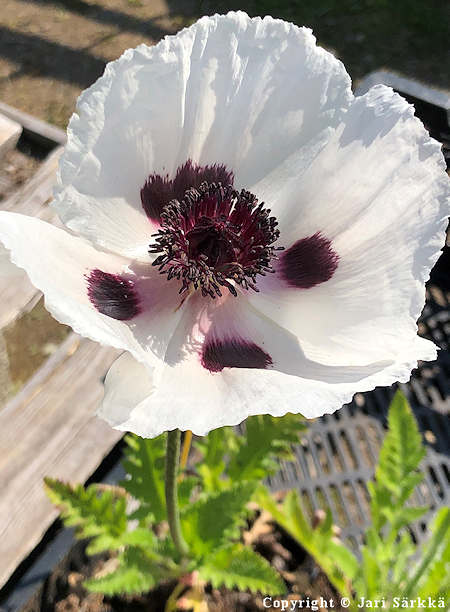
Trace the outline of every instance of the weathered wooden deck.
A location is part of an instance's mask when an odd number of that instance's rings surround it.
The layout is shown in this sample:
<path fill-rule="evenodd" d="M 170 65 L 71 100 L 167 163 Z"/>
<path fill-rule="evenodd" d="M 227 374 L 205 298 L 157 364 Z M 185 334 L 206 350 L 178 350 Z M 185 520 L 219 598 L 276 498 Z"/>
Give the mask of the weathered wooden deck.
<path fill-rule="evenodd" d="M 102 380 L 118 352 L 108 347 L 104 347 L 71 333 L 17 394 L 0 409 L 0 588 L 6 583 L 14 571 L 40 541 L 45 532 L 59 514 L 46 498 L 43 488 L 43 479 L 46 475 L 72 481 L 85 482 L 121 437 L 121 433 L 112 429 L 93 415 L 102 397 Z M 27 135 L 42 143 L 54 142 L 55 147 L 42 164 L 33 178 L 12 196 L 0 203 L 0 208 L 34 216 L 55 224 L 60 223 L 49 206 L 59 157 L 62 150 L 63 132 L 11 108 L 0 105 L 0 111 L 21 124 Z M 31 284 L 25 274 L 10 278 L 0 278 L 0 337 L 4 329 L 37 303 L 41 295 Z"/>

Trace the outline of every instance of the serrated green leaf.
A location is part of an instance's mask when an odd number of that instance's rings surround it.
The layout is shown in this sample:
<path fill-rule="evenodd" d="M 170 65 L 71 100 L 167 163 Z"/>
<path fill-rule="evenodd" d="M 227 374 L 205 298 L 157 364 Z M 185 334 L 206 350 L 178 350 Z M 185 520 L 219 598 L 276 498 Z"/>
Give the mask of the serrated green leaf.
<path fill-rule="evenodd" d="M 166 535 L 168 536 L 163 539 L 157 539 L 155 549 L 159 556 L 165 559 L 173 559 L 177 558 L 178 560 L 179 555 L 175 548 L 173 541 L 170 535 Z"/>
<path fill-rule="evenodd" d="M 218 491 L 225 487 L 226 483 L 221 478 L 226 466 L 225 458 L 227 454 L 233 453 L 239 444 L 237 435 L 231 427 L 223 427 L 212 431 L 206 436 L 195 440 L 194 445 L 202 454 L 203 458 L 196 468 L 202 480 L 204 491 Z"/>
<path fill-rule="evenodd" d="M 391 520 L 392 524 L 396 530 L 400 530 L 401 528 L 409 525 L 413 522 L 421 518 L 427 511 L 429 507 L 403 507 L 400 511 L 393 513 Z"/>
<path fill-rule="evenodd" d="M 232 482 L 251 480 L 259 481 L 279 468 L 276 459 L 292 459 L 292 445 L 298 442 L 300 432 L 306 428 L 301 416 L 290 414 L 284 416 L 276 418 L 269 415 L 259 415 L 248 418 L 245 425 L 245 435 L 240 439 L 240 443 L 236 453 L 231 457 L 228 467 L 227 472 Z"/>
<path fill-rule="evenodd" d="M 105 489 L 94 483 L 86 488 L 80 484 L 72 485 L 55 479 L 45 478 L 45 490 L 51 501 L 61 509 L 61 516 L 66 526 L 76 527 L 76 537 L 81 538 L 92 538 L 88 548 L 88 554 L 95 554 L 104 550 L 114 550 L 122 545 L 122 538 L 127 529 L 126 500 L 124 496 L 118 496 L 116 491 Z"/>
<path fill-rule="evenodd" d="M 138 527 L 123 534 L 122 538 L 122 542 L 124 546 L 139 548 L 145 551 L 147 555 L 159 556 L 156 553 L 157 539 L 154 533 L 149 529 L 142 527 Z"/>
<path fill-rule="evenodd" d="M 251 549 L 239 543 L 217 551 L 207 558 L 205 562 L 199 569 L 199 574 L 202 579 L 211 583 L 214 588 L 226 587 L 230 589 L 236 588 L 242 591 L 249 590 L 254 593 L 258 592 L 270 595 L 280 595 L 286 591 L 286 586 L 281 578 L 268 561 Z"/>
<path fill-rule="evenodd" d="M 415 570 L 411 569 L 413 559 L 417 552 L 409 533 L 405 528 L 424 514 L 429 508 L 406 505 L 416 486 L 421 482 L 423 475 L 417 471 L 425 452 L 416 422 L 407 401 L 401 393 L 397 391 L 389 409 L 388 422 L 389 428 L 382 445 L 374 482 L 368 484 L 371 501 L 372 526 L 367 530 L 365 538 L 366 544 L 363 548 L 361 568 L 354 580 L 353 586 L 358 595 L 371 599 L 383 597 L 388 600 L 395 596 L 411 597 L 416 594 L 420 578 L 426 575 L 428 570 L 434 571 L 433 560 L 443 547 L 441 540 L 449 528 L 441 525 L 437 528 L 437 535 L 425 550 Z M 442 577 L 438 567 L 435 575 L 438 581 Z"/>
<path fill-rule="evenodd" d="M 212 467 L 219 465 L 222 462 L 226 452 L 235 448 L 238 443 L 238 437 L 232 427 L 223 427 L 211 431 L 208 435 L 197 439 L 194 442 L 195 447 L 203 454 L 203 462 Z"/>
<path fill-rule="evenodd" d="M 259 486 L 255 498 L 261 507 L 272 514 L 274 520 L 290 534 L 316 561 L 322 568 L 335 588 L 344 596 L 351 597 L 351 580 L 358 574 L 359 564 L 353 553 L 349 550 L 334 537 L 330 515 L 326 519 L 321 527 L 313 529 L 303 512 L 297 491 L 291 491 L 287 494 L 281 507 L 277 505 L 265 487 Z"/>
<path fill-rule="evenodd" d="M 407 578 L 410 568 L 410 557 L 414 554 L 415 548 L 409 532 L 404 532 L 401 536 L 397 545 L 396 550 L 397 555 L 392 568 L 392 576 L 394 584 L 399 585 L 398 592 L 400 593 L 403 586 Z"/>
<path fill-rule="evenodd" d="M 376 481 L 395 493 L 399 497 L 405 485 L 409 490 L 411 484 L 408 480 L 408 476 L 417 469 L 425 453 L 420 433 L 408 402 L 401 392 L 397 391 L 390 406 L 388 418 L 388 432 L 384 439 L 379 458 L 378 466 L 376 472 Z"/>
<path fill-rule="evenodd" d="M 449 542 L 450 538 L 450 508 L 442 508 L 437 514 L 435 519 L 431 527 L 431 535 L 424 549 L 421 560 L 410 575 L 409 580 L 404 590 L 404 597 L 411 597 L 418 589 L 419 585 L 428 578 L 430 570 L 438 572 L 438 566 L 442 561 L 450 570 L 450 561 L 449 557 L 445 558 L 448 553 Z"/>
<path fill-rule="evenodd" d="M 364 592 L 366 597 L 370 599 L 375 599 L 380 593 L 380 585 L 382 584 L 380 563 L 377 558 L 373 556 L 369 550 L 364 546 L 362 549 L 362 574 L 364 582 Z"/>
<path fill-rule="evenodd" d="M 206 463 L 202 463 L 197 466 L 197 471 L 202 481 L 203 490 L 208 491 L 217 491 L 226 488 L 229 482 L 229 481 L 221 478 L 226 466 L 225 462 L 223 460 L 221 463 L 211 466 Z"/>
<path fill-rule="evenodd" d="M 157 523 L 166 519 L 165 495 L 164 491 L 166 436 L 162 435 L 153 439 L 145 439 L 135 435 L 127 435 L 125 439 L 127 444 L 123 466 L 129 476 L 120 483 L 140 504 L 139 509 L 131 516 L 144 523 L 152 520 Z"/>
<path fill-rule="evenodd" d="M 89 579 L 83 583 L 85 588 L 89 591 L 94 592 L 100 592 L 109 596 L 131 594 L 139 594 L 147 592 L 162 580 L 169 576 L 170 574 L 153 562 L 139 549 L 132 548 L 127 550 L 118 557 L 119 567 L 113 572 L 102 577 Z"/>
<path fill-rule="evenodd" d="M 332 538 L 328 541 L 327 546 L 328 552 L 333 564 L 340 570 L 345 580 L 350 582 L 356 574 L 358 570 L 357 565 L 358 563 L 354 554 L 335 538 Z"/>
<path fill-rule="evenodd" d="M 291 532 L 299 542 L 301 538 L 305 543 L 314 541 L 314 531 L 308 521 L 303 512 L 297 491 L 289 491 L 283 501 L 282 507 L 284 515 L 283 521 L 291 523 Z"/>
<path fill-rule="evenodd" d="M 423 477 L 417 469 L 425 453 L 421 437 L 414 417 L 407 401 L 401 392 L 397 391 L 394 397 L 389 410 L 388 421 L 389 428 L 382 445 L 374 482 L 367 484 L 371 498 L 371 514 L 374 528 L 379 531 L 388 523 L 392 542 L 396 536 L 400 529 L 418 518 L 423 510 L 404 506 Z"/>
<path fill-rule="evenodd" d="M 199 479 L 195 476 L 185 476 L 178 484 L 178 498 L 180 509 L 184 508 L 186 506 L 191 503 L 191 499 L 193 492 L 195 488 L 199 483 Z"/>
<path fill-rule="evenodd" d="M 326 510 L 326 514 L 325 519 L 317 528 L 318 531 L 325 536 L 329 536 L 332 535 L 333 518 L 332 515 L 331 511 L 328 507 Z"/>
<path fill-rule="evenodd" d="M 442 555 L 437 554 L 424 571 L 419 583 L 417 590 L 417 596 L 426 598 L 430 596 L 436 598 L 442 596 L 446 597 L 450 591 L 450 537 L 447 537 L 442 548 Z"/>
<path fill-rule="evenodd" d="M 239 537 L 239 528 L 242 524 L 247 513 L 246 505 L 250 500 L 255 488 L 250 484 L 237 483 L 227 490 L 205 494 L 198 500 L 184 509 L 181 515 L 182 531 L 191 553 L 197 557 L 202 557 L 232 538 Z"/>
<path fill-rule="evenodd" d="M 144 574 L 135 567 L 126 565 L 109 574 L 102 577 L 86 580 L 82 585 L 89 591 L 103 593 L 104 595 L 111 596 L 129 594 L 140 594 L 151 590 L 155 585 L 155 581 L 152 576 Z"/>

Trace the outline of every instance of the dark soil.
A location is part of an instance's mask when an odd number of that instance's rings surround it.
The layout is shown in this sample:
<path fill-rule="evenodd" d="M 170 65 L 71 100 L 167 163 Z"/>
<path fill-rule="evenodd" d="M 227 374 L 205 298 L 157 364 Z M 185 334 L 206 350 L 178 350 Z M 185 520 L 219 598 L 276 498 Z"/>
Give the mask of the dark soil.
<path fill-rule="evenodd" d="M 144 595 L 135 597 L 111 598 L 99 594 L 89 593 L 83 588 L 82 583 L 86 578 L 106 572 L 114 563 L 114 558 L 107 555 L 99 555 L 91 558 L 86 555 L 86 540 L 77 543 L 47 580 L 41 592 L 25 607 L 24 612 L 164 612 L 164 606 L 175 585 L 166 583 Z M 286 593 L 282 595 L 283 599 L 321 599 L 338 599 L 335 591 L 319 567 L 294 540 L 279 528 L 271 523 L 254 522 L 253 528 L 244 534 L 244 540 L 267 559 L 281 574 L 287 585 Z M 209 612 L 260 612 L 266 609 L 263 604 L 264 594 L 257 595 L 224 589 L 216 590 L 205 584 L 204 596 Z M 342 608 L 338 606 L 333 609 L 339 612 Z"/>

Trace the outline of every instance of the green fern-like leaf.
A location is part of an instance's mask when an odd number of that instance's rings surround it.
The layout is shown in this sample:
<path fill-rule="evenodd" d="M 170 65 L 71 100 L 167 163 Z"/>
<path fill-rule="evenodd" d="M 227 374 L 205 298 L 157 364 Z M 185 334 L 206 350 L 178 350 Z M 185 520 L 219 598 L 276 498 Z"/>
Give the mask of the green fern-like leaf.
<path fill-rule="evenodd" d="M 87 580 L 84 582 L 84 586 L 88 591 L 95 592 L 99 592 L 109 596 L 131 594 L 135 595 L 147 592 L 162 580 L 170 575 L 145 555 L 141 550 L 132 548 L 119 555 L 118 559 L 119 567 L 112 572 L 104 576 Z"/>
<path fill-rule="evenodd" d="M 51 501 L 61 509 L 61 516 L 66 526 L 76 527 L 76 534 L 78 538 L 93 538 L 87 550 L 89 554 L 95 554 L 104 550 L 114 550 L 122 545 L 122 539 L 127 527 L 126 506 L 126 500 L 124 496 L 118 496 L 116 490 L 105 490 L 94 483 L 86 488 L 80 484 L 72 485 L 55 479 L 45 478 L 45 486 L 46 492 Z"/>
<path fill-rule="evenodd" d="M 137 528 L 126 532 L 122 535 L 121 539 L 123 546 L 130 547 L 140 548 L 148 555 L 152 555 L 156 558 L 158 557 L 156 550 L 158 545 L 158 541 L 154 533 L 150 529 L 143 527 L 137 527 Z"/>
<path fill-rule="evenodd" d="M 425 545 L 421 557 L 420 561 L 409 575 L 409 579 L 404 591 L 405 597 L 415 596 L 418 592 L 427 597 L 435 595 L 437 597 L 446 592 L 450 592 L 450 508 L 445 507 L 438 512 L 430 528 L 431 536 Z"/>
<path fill-rule="evenodd" d="M 256 499 L 261 507 L 272 514 L 274 520 L 288 532 L 316 561 L 322 568 L 335 588 L 344 596 L 351 597 L 350 582 L 357 573 L 359 565 L 357 559 L 344 545 L 337 541 L 333 533 L 331 512 L 328 512 L 325 521 L 318 527 L 313 529 L 303 512 L 297 491 L 290 491 L 286 496 L 282 505 L 278 505 L 265 487 L 259 486 L 256 495 Z"/>
<path fill-rule="evenodd" d="M 236 453 L 231 457 L 227 472 L 232 482 L 251 480 L 261 480 L 278 469 L 276 459 L 292 459 L 292 445 L 298 441 L 299 433 L 306 428 L 299 415 L 288 414 L 283 417 L 276 418 L 269 415 L 259 415 L 247 419 L 245 436 L 241 437 L 239 446 Z"/>
<path fill-rule="evenodd" d="M 238 437 L 232 427 L 224 427 L 211 431 L 208 435 L 198 439 L 194 443 L 195 447 L 200 451 L 203 456 L 202 460 L 197 466 L 197 470 L 202 480 L 204 490 L 209 491 L 218 491 L 227 486 L 226 480 L 222 478 L 226 465 L 226 456 L 234 452 L 238 447 L 239 442 Z"/>
<path fill-rule="evenodd" d="M 392 566 L 392 575 L 393 583 L 400 585 L 404 584 L 410 571 L 410 560 L 415 551 L 415 547 L 409 532 L 405 531 L 401 535 L 396 543 L 396 548 L 397 556 Z"/>
<path fill-rule="evenodd" d="M 192 554 L 198 558 L 203 557 L 230 539 L 239 537 L 239 528 L 242 524 L 247 514 L 246 505 L 250 500 L 254 490 L 253 485 L 237 483 L 228 490 L 205 494 L 196 502 L 185 508 L 181 516 L 182 531 Z"/>
<path fill-rule="evenodd" d="M 121 484 L 140 504 L 139 509 L 131 516 L 147 524 L 151 520 L 158 523 L 166 519 L 166 512 L 164 486 L 164 467 L 166 444 L 166 439 L 164 435 L 158 437 L 154 439 L 145 439 L 135 435 L 128 435 L 125 439 L 127 443 L 126 457 L 123 464 L 128 476 Z"/>
<path fill-rule="evenodd" d="M 398 530 L 408 522 L 407 513 L 411 515 L 409 522 L 414 518 L 418 518 L 420 511 L 416 510 L 405 509 L 405 503 L 411 495 L 414 489 L 422 479 L 422 475 L 416 471 L 425 453 L 420 433 L 408 402 L 401 392 L 397 391 L 390 406 L 388 418 L 388 430 L 381 449 L 375 476 L 375 483 L 370 484 L 372 518 L 375 530 L 380 530 L 387 521 Z"/>
<path fill-rule="evenodd" d="M 236 588 L 242 591 L 249 590 L 254 593 L 260 592 L 265 594 L 276 595 L 284 593 L 286 589 L 284 582 L 278 574 L 265 559 L 251 549 L 240 544 L 236 544 L 225 548 L 221 549 L 211 555 L 199 569 L 199 573 L 201 578 L 211 583 L 213 587 L 218 588 L 224 586 L 230 589 Z"/>
<path fill-rule="evenodd" d="M 194 491 L 200 480 L 195 476 L 186 476 L 178 483 L 178 498 L 180 509 L 182 509 L 191 503 L 191 499 Z"/>
<path fill-rule="evenodd" d="M 388 417 L 388 430 L 380 450 L 379 461 L 376 469 L 374 482 L 367 483 L 371 499 L 371 511 L 373 526 L 373 530 L 379 533 L 386 523 L 391 531 L 398 532 L 402 527 L 419 518 L 425 512 L 427 508 L 418 508 L 405 505 L 415 488 L 424 477 L 418 470 L 419 465 L 425 454 L 425 450 L 418 427 L 408 402 L 401 392 L 397 391 L 390 405 Z"/>
<path fill-rule="evenodd" d="M 425 452 L 420 433 L 408 402 L 401 392 L 397 391 L 389 409 L 388 420 L 388 431 L 381 447 L 379 461 L 373 482 L 368 483 L 372 523 L 366 533 L 364 546 L 362 550 L 362 563 L 359 571 L 354 580 L 354 588 L 358 595 L 373 599 L 383 597 L 388 600 L 394 596 L 403 595 L 411 573 L 412 558 L 416 550 L 410 534 L 405 528 L 424 514 L 428 508 L 410 506 L 410 498 L 415 488 L 421 482 L 423 475 L 417 470 Z"/>

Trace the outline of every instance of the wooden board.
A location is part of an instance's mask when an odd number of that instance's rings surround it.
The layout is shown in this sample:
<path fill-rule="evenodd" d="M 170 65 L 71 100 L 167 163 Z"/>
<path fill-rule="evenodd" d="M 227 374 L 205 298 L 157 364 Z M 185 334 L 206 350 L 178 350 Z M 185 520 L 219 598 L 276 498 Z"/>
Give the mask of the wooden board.
<path fill-rule="evenodd" d="M 70 481 L 85 482 L 123 434 L 113 429 L 93 415 L 103 395 L 103 379 L 110 365 L 120 352 L 71 334 L 16 397 L 11 400 L 0 412 L 0 588 L 4 585 L 16 568 L 40 541 L 45 532 L 59 514 L 46 498 L 42 483 L 44 476 L 58 477 Z"/>
<path fill-rule="evenodd" d="M 66 135 L 65 131 L 57 127 L 30 115 L 18 109 L 12 107 L 0 101 L 0 113 L 21 125 L 28 137 L 47 147 L 52 148 L 57 144 L 64 145 L 66 141 Z"/>
<path fill-rule="evenodd" d="M 17 567 L 40 541 L 45 532 L 59 514 L 47 500 L 42 485 L 44 475 L 85 482 L 123 434 L 112 429 L 93 415 L 103 395 L 103 379 L 111 363 L 118 355 L 117 351 L 80 338 L 73 332 L 24 387 L 21 392 L 0 410 L 0 585 L 1 589 Z M 60 226 L 59 220 L 48 204 L 52 196 L 58 163 L 63 147 L 59 146 L 50 154 L 30 181 L 0 205 L 1 209 L 22 213 Z M 34 306 L 42 294 L 29 282 L 25 272 L 11 277 L 0 277 L 0 331 L 23 313 Z M 64 143 L 66 135 L 61 131 L 0 103 L 0 110 L 22 123 L 29 134 L 52 146 L 57 142 Z"/>
<path fill-rule="evenodd" d="M 21 125 L 0 113 L 0 160 L 10 150 L 14 148 L 21 134 L 22 130 Z"/>
<path fill-rule="evenodd" d="M 57 147 L 47 158 L 33 177 L 24 187 L 0 204 L 1 210 L 7 210 L 33 216 L 54 224 L 60 223 L 55 213 L 47 204 L 51 200 L 53 187 L 55 182 L 58 163 L 63 147 Z M 37 302 L 41 294 L 30 282 L 24 272 L 12 278 L 0 276 L 0 293 L 1 297 L 0 316 L 0 331 L 15 320 L 21 313 L 32 308 Z"/>
<path fill-rule="evenodd" d="M 85 483 L 122 435 L 94 416 L 103 395 L 103 379 L 112 362 L 119 355 L 118 351 L 81 338 L 72 333 L 15 397 L 0 410 L 0 588 L 6 583 L 15 570 L 40 541 L 48 528 L 59 514 L 46 498 L 43 487 L 43 479 L 46 475 Z M 36 217 L 59 226 L 60 221 L 48 204 L 52 196 L 58 163 L 63 147 L 58 145 L 43 163 L 35 175 L 26 185 L 0 204 L 0 208 Z M 29 281 L 25 273 L 0 278 L 0 331 L 26 311 L 34 306 L 41 294 Z M 65 142 L 65 132 L 0 103 L 0 111 L 20 123 L 27 135 L 51 147 Z"/>

